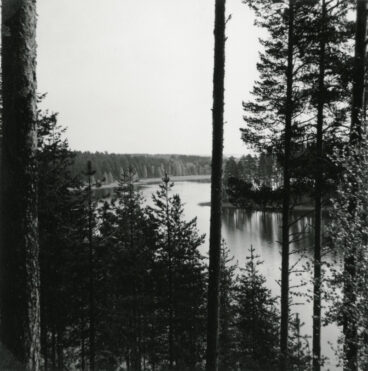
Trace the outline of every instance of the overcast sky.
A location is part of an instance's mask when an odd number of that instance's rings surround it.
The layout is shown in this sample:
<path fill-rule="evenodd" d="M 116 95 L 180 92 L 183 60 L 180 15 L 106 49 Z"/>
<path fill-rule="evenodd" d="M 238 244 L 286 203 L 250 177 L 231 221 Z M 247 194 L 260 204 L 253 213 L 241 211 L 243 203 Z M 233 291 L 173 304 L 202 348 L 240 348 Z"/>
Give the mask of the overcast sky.
<path fill-rule="evenodd" d="M 59 112 L 60 123 L 68 127 L 68 138 L 72 149 L 126 153 L 175 153 L 208 155 L 211 151 L 211 116 L 212 96 L 214 0 L 38 0 L 39 23 L 38 30 L 38 71 L 39 91 L 49 93 L 42 107 Z M 253 12 L 239 0 L 227 0 L 227 12 L 233 16 L 227 27 L 226 63 L 225 154 L 243 154 L 246 150 L 240 139 L 239 128 L 242 124 L 242 111 L 241 102 L 247 98 L 257 75 L 256 64 L 258 57 L 260 31 L 253 24 Z"/>

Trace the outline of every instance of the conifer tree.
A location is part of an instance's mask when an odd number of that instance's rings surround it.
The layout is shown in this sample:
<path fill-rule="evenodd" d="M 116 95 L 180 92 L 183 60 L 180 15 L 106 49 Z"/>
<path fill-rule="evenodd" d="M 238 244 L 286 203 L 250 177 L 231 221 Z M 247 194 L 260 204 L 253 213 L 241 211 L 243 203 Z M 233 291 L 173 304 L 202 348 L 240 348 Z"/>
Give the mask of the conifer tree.
<path fill-rule="evenodd" d="M 142 369 L 143 350 L 147 335 L 147 320 L 154 294 L 150 282 L 152 278 L 150 273 L 156 251 L 155 240 L 153 239 L 154 225 L 147 214 L 143 205 L 144 200 L 140 191 L 136 189 L 134 184 L 136 173 L 131 166 L 122 172 L 115 193 L 113 208 L 115 217 L 114 224 L 117 228 L 112 233 L 115 243 L 112 241 L 114 260 L 111 274 L 116 280 L 114 284 L 117 290 L 116 294 L 119 299 L 119 309 L 125 316 L 117 325 L 124 331 L 126 353 L 128 354 L 127 363 L 134 370 Z"/>
<path fill-rule="evenodd" d="M 157 300 L 159 304 L 158 311 L 166 333 L 163 337 L 167 354 L 161 355 L 167 360 L 169 369 L 194 369 L 199 366 L 203 358 L 203 328 L 205 297 L 205 281 L 204 266 L 198 249 L 204 240 L 204 236 L 199 234 L 196 225 L 196 218 L 186 222 L 183 217 L 183 205 L 178 194 L 171 194 L 173 185 L 166 174 L 158 191 L 153 196 L 154 207 L 150 209 L 156 225 L 157 243 L 158 248 L 156 260 L 157 284 L 159 291 Z"/>
<path fill-rule="evenodd" d="M 211 206 L 210 229 L 209 258 L 208 306 L 207 323 L 207 344 L 206 367 L 207 371 L 217 371 L 218 367 L 218 347 L 219 325 L 219 295 L 220 273 L 221 245 L 221 224 L 222 202 L 222 177 L 223 155 L 224 93 L 225 59 L 225 0 L 215 0 L 215 21 L 214 34 L 215 42 L 214 61 L 213 84 L 213 99 L 212 122 L 213 126 L 212 143 L 212 162 L 211 185 Z"/>
<path fill-rule="evenodd" d="M 351 125 L 350 144 L 353 148 L 353 151 L 359 151 L 363 143 L 363 134 L 365 130 L 365 125 L 363 112 L 364 92 L 365 85 L 367 29 L 367 15 L 368 5 L 366 0 L 357 0 L 355 34 L 355 48 L 353 74 L 353 90 L 351 114 Z M 345 254 L 344 266 L 346 278 L 344 290 L 344 318 L 343 322 L 344 332 L 344 350 L 346 362 L 345 369 L 350 371 L 354 371 L 358 370 L 358 334 L 357 319 L 354 315 L 357 303 L 356 292 L 354 285 L 356 278 L 356 268 L 357 250 L 354 245 L 351 249 L 346 251 Z M 349 203 L 348 212 L 352 214 L 358 212 L 353 196 Z M 353 194 L 358 187 L 356 179 L 348 179 L 353 182 Z"/>
<path fill-rule="evenodd" d="M 224 240 L 222 245 L 221 266 L 220 295 L 220 309 L 219 354 L 219 371 L 228 371 L 237 369 L 237 360 L 236 356 L 237 346 L 237 331 L 235 321 L 236 312 L 235 293 L 235 277 L 237 266 L 238 265 L 233 263 L 234 258 L 230 254 L 230 250 Z"/>
<path fill-rule="evenodd" d="M 259 260 L 259 256 L 255 255 L 255 249 L 251 247 L 249 256 L 247 256 L 247 261 L 238 278 L 236 292 L 237 313 L 236 318 L 237 329 L 239 333 L 239 341 L 238 360 L 240 369 L 259 370 L 272 370 L 278 365 L 279 357 L 279 316 L 276 306 L 276 298 L 272 297 L 270 290 L 265 285 L 266 279 L 259 271 L 259 266 L 263 263 Z"/>
<path fill-rule="evenodd" d="M 65 278 L 71 276 L 74 268 L 73 259 L 77 261 L 74 246 L 84 238 L 75 233 L 79 220 L 85 212 L 81 208 L 84 200 L 76 190 L 82 184 L 70 174 L 70 165 L 73 160 L 74 156 L 68 147 L 67 141 L 62 138 L 64 131 L 57 123 L 57 115 L 40 112 L 38 122 L 38 146 L 37 155 L 39 183 L 38 193 L 39 201 L 39 221 L 41 300 L 41 346 L 45 369 L 58 367 L 63 368 L 63 355 L 67 347 L 71 345 L 65 337 L 67 327 L 75 323 L 75 303 L 74 299 L 80 292 Z"/>
<path fill-rule="evenodd" d="M 39 263 L 38 259 L 39 249 L 38 234 L 36 162 L 37 134 L 36 121 L 37 117 L 36 76 L 36 0 L 25 0 L 15 1 L 7 0 L 2 2 L 2 91 L 3 111 L 2 116 L 1 197 L 1 340 L 3 344 L 27 370 L 40 370 L 40 324 Z"/>

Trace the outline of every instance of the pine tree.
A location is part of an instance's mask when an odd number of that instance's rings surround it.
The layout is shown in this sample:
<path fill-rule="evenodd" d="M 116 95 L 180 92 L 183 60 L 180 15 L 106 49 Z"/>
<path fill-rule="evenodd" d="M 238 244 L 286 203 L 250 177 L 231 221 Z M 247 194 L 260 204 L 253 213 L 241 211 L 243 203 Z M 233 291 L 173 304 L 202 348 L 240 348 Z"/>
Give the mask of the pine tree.
<path fill-rule="evenodd" d="M 237 265 L 233 263 L 234 258 L 230 256 L 230 251 L 224 240 L 222 245 L 221 268 L 220 293 L 220 316 L 219 339 L 219 370 L 224 371 L 237 370 L 237 365 L 236 354 L 237 348 L 237 333 L 235 323 L 236 308 L 235 301 L 235 277 Z"/>
<path fill-rule="evenodd" d="M 255 255 L 255 249 L 251 247 L 249 256 L 247 256 L 247 261 L 238 278 L 236 289 L 236 304 L 237 308 L 236 321 L 239 339 L 238 360 L 240 369 L 255 370 L 272 370 L 278 365 L 279 353 L 279 314 L 276 308 L 276 298 L 272 297 L 270 290 L 266 288 L 266 279 L 259 271 L 259 267 L 263 262 L 259 260 L 259 256 Z"/>
<path fill-rule="evenodd" d="M 112 233 L 116 242 L 114 250 L 115 258 L 112 275 L 116 277 L 115 285 L 118 291 L 119 303 L 119 310 L 126 314 L 122 322 L 118 324 L 125 334 L 125 346 L 128 357 L 127 362 L 132 369 L 140 370 L 142 366 L 143 354 L 143 349 L 147 334 L 146 322 L 153 292 L 146 290 L 151 288 L 149 283 L 152 278 L 149 273 L 152 267 L 155 251 L 155 243 L 152 237 L 154 225 L 147 215 L 143 206 L 144 199 L 139 191 L 135 189 L 134 182 L 136 174 L 135 170 L 131 167 L 122 172 L 115 194 L 115 202 L 113 207 L 116 218 L 116 230 Z"/>
<path fill-rule="evenodd" d="M 36 76 L 36 0 L 22 0 L 15 2 L 9 0 L 2 3 L 2 93 L 3 107 L 1 171 L 1 230 L 1 340 L 4 345 L 23 365 L 26 370 L 40 370 L 40 322 L 39 263 L 38 258 L 39 250 L 38 233 L 36 163 L 37 134 L 36 121 L 37 117 Z"/>
<path fill-rule="evenodd" d="M 225 59 L 225 0 L 215 0 L 215 24 L 214 31 L 215 43 L 213 85 L 213 102 L 212 119 L 213 123 L 212 148 L 211 200 L 210 238 L 209 249 L 209 272 L 208 295 L 207 336 L 207 350 L 206 367 L 207 371 L 217 371 L 218 367 L 218 347 L 219 325 L 219 294 L 220 272 L 221 246 L 221 224 L 222 202 L 222 177 L 223 155 L 224 93 Z"/>
<path fill-rule="evenodd" d="M 163 338 L 166 351 L 162 356 L 162 361 L 167 360 L 169 369 L 194 369 L 199 366 L 203 358 L 203 328 L 205 297 L 205 269 L 198 249 L 204 240 L 204 236 L 199 234 L 196 225 L 196 218 L 186 222 L 183 217 L 183 207 L 179 195 L 171 194 L 173 185 L 167 174 L 160 185 L 160 189 L 153 196 L 154 206 L 151 210 L 156 225 L 157 243 L 158 247 L 156 261 L 156 268 L 158 311 L 162 324 L 161 328 L 166 329 Z"/>
<path fill-rule="evenodd" d="M 353 77 L 353 91 L 351 115 L 351 125 L 350 144 L 353 148 L 356 147 L 358 151 L 363 142 L 363 134 L 365 130 L 365 126 L 363 110 L 365 79 L 365 73 L 366 69 L 365 64 L 366 55 L 367 15 L 368 5 L 366 0 L 357 0 L 355 38 L 355 47 Z M 345 339 L 344 344 L 344 350 L 346 361 L 345 370 L 354 371 L 358 370 L 358 339 L 357 319 L 350 311 L 355 311 L 356 301 L 356 294 L 353 286 L 356 279 L 356 262 L 357 254 L 354 246 L 350 251 L 346 251 L 344 264 L 345 272 L 348 277 L 345 283 L 344 292 L 344 305 L 346 306 L 344 314 L 344 323 L 343 323 Z M 352 215 L 357 212 L 354 198 L 352 197 L 348 210 Z M 353 183 L 353 195 L 358 187 L 356 179 L 350 179 Z"/>
<path fill-rule="evenodd" d="M 74 156 L 68 147 L 67 141 L 62 138 L 64 131 L 57 123 L 57 115 L 39 112 L 38 127 L 38 145 L 37 154 L 39 185 L 38 190 L 39 206 L 38 204 L 39 220 L 41 299 L 41 344 L 44 363 L 44 368 L 55 367 L 63 368 L 63 355 L 66 349 L 70 345 L 65 337 L 67 327 L 75 321 L 75 306 L 73 300 L 75 289 L 66 278 L 72 274 L 73 260 L 77 260 L 74 247 L 77 240 L 81 241 L 82 237 L 76 235 L 75 231 L 78 220 L 84 212 L 79 207 L 84 203 L 82 198 L 75 190 L 82 184 L 70 174 L 70 166 L 73 161 Z"/>

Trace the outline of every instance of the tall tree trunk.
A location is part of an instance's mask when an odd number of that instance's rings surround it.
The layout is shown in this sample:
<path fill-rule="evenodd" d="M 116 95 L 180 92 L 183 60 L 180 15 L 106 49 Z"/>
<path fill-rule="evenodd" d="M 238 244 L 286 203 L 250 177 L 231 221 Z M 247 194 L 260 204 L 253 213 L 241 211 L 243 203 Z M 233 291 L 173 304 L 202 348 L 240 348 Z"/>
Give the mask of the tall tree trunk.
<path fill-rule="evenodd" d="M 287 81 L 286 102 L 285 124 L 284 147 L 284 190 L 282 216 L 282 256 L 281 289 L 281 313 L 280 360 L 280 370 L 285 371 L 288 369 L 288 342 L 289 308 L 289 232 L 290 200 L 290 165 L 291 147 L 292 127 L 293 105 L 292 99 L 293 91 L 293 53 L 294 47 L 293 43 L 294 33 L 294 0 L 289 0 L 288 42 L 288 49 L 286 77 Z"/>
<path fill-rule="evenodd" d="M 3 0 L 2 7 L 2 63 L 3 85 L 3 126 L 1 192 L 1 290 L 1 341 L 24 366 L 28 370 L 40 370 L 40 335 L 39 260 L 36 170 L 37 131 L 36 122 L 37 115 L 36 78 L 36 0 Z"/>
<path fill-rule="evenodd" d="M 356 22 L 355 45 L 354 67 L 353 74 L 353 93 L 352 102 L 351 125 L 350 146 L 360 147 L 363 138 L 364 128 L 363 112 L 364 104 L 365 66 L 366 44 L 367 22 L 367 0 L 357 0 Z M 344 351 L 346 362 L 344 368 L 347 371 L 358 371 L 358 338 L 357 319 L 354 313 L 356 305 L 356 292 L 355 287 L 356 265 L 356 248 L 354 247 L 349 251 L 345 251 L 344 268 L 345 285 L 344 290 L 344 307 L 343 332 L 345 337 L 344 346 Z M 352 199 L 349 204 L 349 213 L 355 213 L 355 203 Z"/>
<path fill-rule="evenodd" d="M 316 155 L 317 161 L 317 172 L 315 182 L 315 233 L 314 240 L 315 244 L 314 249 L 314 290 L 313 313 L 313 371 L 320 371 L 321 367 L 321 265 L 322 231 L 322 199 L 323 165 L 323 133 L 325 85 L 324 87 L 325 69 L 325 32 L 326 10 L 326 5 L 325 0 L 322 0 L 322 4 L 320 28 L 319 68 L 318 89 L 317 125 Z"/>
<path fill-rule="evenodd" d="M 214 63 L 213 86 L 213 109 L 212 113 L 213 125 L 212 160 L 211 191 L 211 208 L 210 231 L 209 262 L 208 308 L 206 370 L 208 371 L 216 371 L 218 367 L 219 306 L 220 256 L 221 258 L 221 226 L 222 204 L 222 179 L 223 145 L 224 95 L 225 59 L 225 0 L 216 0 L 215 7 L 215 25 L 214 32 L 215 42 Z"/>
<path fill-rule="evenodd" d="M 94 263 L 93 240 L 93 219 L 92 196 L 92 176 L 96 173 L 92 169 L 91 161 L 88 161 L 87 165 L 88 183 L 88 240 L 89 262 L 89 367 L 90 371 L 94 371 L 95 367 L 95 304 L 94 281 Z"/>

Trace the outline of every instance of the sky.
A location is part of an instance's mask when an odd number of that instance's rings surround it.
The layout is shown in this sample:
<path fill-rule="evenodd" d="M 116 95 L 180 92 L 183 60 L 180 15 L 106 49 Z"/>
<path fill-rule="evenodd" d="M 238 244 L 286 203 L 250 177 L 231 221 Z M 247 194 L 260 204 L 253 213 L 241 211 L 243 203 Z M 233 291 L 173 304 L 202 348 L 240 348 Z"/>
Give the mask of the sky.
<path fill-rule="evenodd" d="M 71 148 L 76 150 L 105 151 L 119 153 L 171 153 L 209 155 L 211 151 L 212 119 L 211 115 L 212 99 L 214 0 L 38 0 L 38 89 L 40 93 L 47 93 L 47 97 L 42 104 L 43 108 L 59 113 L 59 123 L 68 128 L 67 135 Z M 232 16 L 227 26 L 225 98 L 225 134 L 224 153 L 230 155 L 240 155 L 248 152 L 241 140 L 239 129 L 242 125 L 242 101 L 247 99 L 257 76 L 256 65 L 258 59 L 260 30 L 253 25 L 254 17 L 253 12 L 239 0 L 227 0 L 227 13 Z"/>

